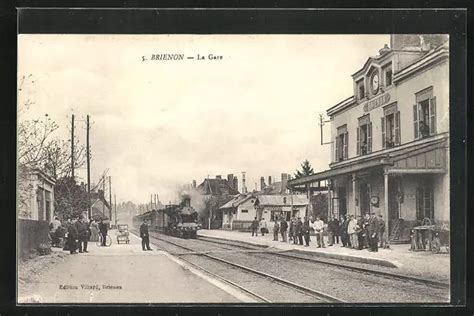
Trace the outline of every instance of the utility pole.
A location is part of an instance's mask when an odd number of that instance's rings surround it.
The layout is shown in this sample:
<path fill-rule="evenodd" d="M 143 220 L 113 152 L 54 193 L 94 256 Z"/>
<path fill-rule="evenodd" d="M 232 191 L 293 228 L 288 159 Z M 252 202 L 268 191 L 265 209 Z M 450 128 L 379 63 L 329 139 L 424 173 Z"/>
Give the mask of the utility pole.
<path fill-rule="evenodd" d="M 88 207 L 88 212 L 89 218 L 92 217 L 91 210 L 90 191 L 90 149 L 89 136 L 90 124 L 89 119 L 89 115 L 87 115 L 86 125 L 86 146 L 87 166 L 87 189 L 89 202 Z"/>
<path fill-rule="evenodd" d="M 74 172 L 74 114 L 72 114 L 71 131 L 71 175 L 73 181 L 75 177 Z"/>
<path fill-rule="evenodd" d="M 112 223 L 112 201 L 111 184 L 111 176 L 109 176 L 109 200 L 110 202 L 109 217 L 111 221 L 111 225 Z"/>
<path fill-rule="evenodd" d="M 104 200 L 106 200 L 105 197 L 105 177 L 106 176 L 102 177 L 102 196 Z M 106 204 L 102 203 L 102 214 L 105 215 L 105 205 Z M 109 219 L 110 221 L 110 218 Z"/>
<path fill-rule="evenodd" d="M 114 193 L 114 202 L 115 218 L 115 225 L 117 228 L 117 207 L 116 200 L 116 196 Z"/>

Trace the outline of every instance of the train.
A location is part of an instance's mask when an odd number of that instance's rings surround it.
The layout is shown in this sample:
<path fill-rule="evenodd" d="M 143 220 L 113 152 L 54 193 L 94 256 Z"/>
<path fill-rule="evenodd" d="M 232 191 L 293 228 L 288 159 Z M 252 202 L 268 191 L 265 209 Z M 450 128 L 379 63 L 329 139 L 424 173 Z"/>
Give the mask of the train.
<path fill-rule="evenodd" d="M 133 218 L 133 225 L 137 230 L 145 219 L 148 222 L 150 231 L 158 232 L 177 237 L 186 239 L 191 238 L 193 239 L 197 238 L 197 232 L 200 228 L 200 226 L 197 222 L 198 218 L 198 213 L 190 204 L 191 198 L 185 196 L 180 204 L 170 204 L 161 209 L 149 211 L 145 213 L 138 215 Z"/>

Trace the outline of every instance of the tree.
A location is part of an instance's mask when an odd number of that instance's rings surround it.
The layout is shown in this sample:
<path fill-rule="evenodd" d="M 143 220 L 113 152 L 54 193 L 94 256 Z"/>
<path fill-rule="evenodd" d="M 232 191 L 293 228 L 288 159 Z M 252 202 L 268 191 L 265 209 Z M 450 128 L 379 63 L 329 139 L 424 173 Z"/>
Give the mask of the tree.
<path fill-rule="evenodd" d="M 78 185 L 75 180 L 70 177 L 64 177 L 58 179 L 55 187 L 55 207 L 56 213 L 60 219 L 65 219 L 72 216 L 78 216 L 88 209 L 90 202 L 85 186 Z"/>
<path fill-rule="evenodd" d="M 55 138 L 48 143 L 44 148 L 46 163 L 48 169 L 52 176 L 57 179 L 71 176 L 72 172 L 70 141 L 65 141 L 61 139 Z M 86 161 L 85 152 L 85 147 L 79 144 L 79 142 L 76 138 L 74 148 L 74 169 L 80 168 L 84 166 Z"/>
<path fill-rule="evenodd" d="M 306 176 L 308 176 L 314 174 L 314 171 L 312 167 L 311 166 L 310 162 L 306 159 L 301 165 L 301 172 L 300 170 L 296 170 L 296 173 L 294 174 L 295 178 L 300 178 Z"/>

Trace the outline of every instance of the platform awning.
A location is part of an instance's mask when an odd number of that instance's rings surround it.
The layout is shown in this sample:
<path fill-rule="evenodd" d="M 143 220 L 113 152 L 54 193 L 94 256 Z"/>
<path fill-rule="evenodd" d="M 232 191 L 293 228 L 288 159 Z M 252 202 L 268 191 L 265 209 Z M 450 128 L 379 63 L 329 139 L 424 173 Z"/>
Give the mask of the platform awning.
<path fill-rule="evenodd" d="M 287 187 L 294 190 L 300 189 L 304 186 L 333 178 L 339 176 L 353 174 L 364 170 L 383 167 L 387 167 L 387 173 L 392 174 L 438 174 L 445 173 L 447 169 L 446 160 L 446 148 L 448 144 L 446 135 L 439 135 L 434 137 L 415 142 L 386 150 L 380 153 L 373 153 L 366 156 L 359 157 L 335 164 L 332 164 L 332 168 L 312 175 L 294 179 L 289 181 Z"/>
<path fill-rule="evenodd" d="M 381 167 L 385 165 L 392 165 L 393 163 L 389 158 L 383 157 L 375 157 L 363 162 L 359 162 L 355 164 L 351 164 L 341 167 L 323 171 L 312 175 L 291 180 L 288 183 L 288 187 L 291 189 L 301 185 L 305 185 L 333 178 L 342 175 L 346 174 L 350 174 L 354 172 L 370 168 Z"/>

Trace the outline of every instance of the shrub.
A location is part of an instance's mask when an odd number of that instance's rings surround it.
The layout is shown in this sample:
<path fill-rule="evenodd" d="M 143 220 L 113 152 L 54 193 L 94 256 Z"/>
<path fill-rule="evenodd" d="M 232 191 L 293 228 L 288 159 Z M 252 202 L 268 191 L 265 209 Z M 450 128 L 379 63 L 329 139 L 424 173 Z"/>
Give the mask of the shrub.
<path fill-rule="evenodd" d="M 39 255 L 47 255 L 51 253 L 52 252 L 51 247 L 52 246 L 48 243 L 43 243 L 39 245 L 38 250 Z"/>

